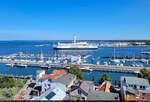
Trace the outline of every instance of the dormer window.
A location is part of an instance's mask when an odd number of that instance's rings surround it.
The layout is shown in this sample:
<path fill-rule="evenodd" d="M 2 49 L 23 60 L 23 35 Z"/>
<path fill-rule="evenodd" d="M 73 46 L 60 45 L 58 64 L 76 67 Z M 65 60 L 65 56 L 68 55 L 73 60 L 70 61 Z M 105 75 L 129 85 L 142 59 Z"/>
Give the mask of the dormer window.
<path fill-rule="evenodd" d="M 144 88 L 142 87 L 144 86 L 140 86 L 140 89 Z"/>
<path fill-rule="evenodd" d="M 124 83 L 126 83 L 126 79 L 124 77 Z"/>
<path fill-rule="evenodd" d="M 135 90 L 137 88 L 135 84 L 134 87 Z"/>

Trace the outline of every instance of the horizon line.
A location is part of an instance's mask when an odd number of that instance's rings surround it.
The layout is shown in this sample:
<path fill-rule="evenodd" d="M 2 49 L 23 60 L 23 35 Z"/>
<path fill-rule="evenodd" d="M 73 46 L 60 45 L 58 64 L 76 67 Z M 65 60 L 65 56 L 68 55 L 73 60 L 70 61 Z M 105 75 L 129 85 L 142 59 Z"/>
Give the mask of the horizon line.
<path fill-rule="evenodd" d="M 79 41 L 150 41 L 150 38 L 149 40 L 139 39 L 137 40 L 133 39 L 131 40 L 132 39 L 128 40 L 126 39 L 124 40 L 120 39 L 122 40 L 116 40 L 118 39 L 113 40 L 109 39 L 108 40 L 104 39 L 106 40 L 76 40 Z M 0 40 L 1 41 L 74 41 L 72 40 Z"/>

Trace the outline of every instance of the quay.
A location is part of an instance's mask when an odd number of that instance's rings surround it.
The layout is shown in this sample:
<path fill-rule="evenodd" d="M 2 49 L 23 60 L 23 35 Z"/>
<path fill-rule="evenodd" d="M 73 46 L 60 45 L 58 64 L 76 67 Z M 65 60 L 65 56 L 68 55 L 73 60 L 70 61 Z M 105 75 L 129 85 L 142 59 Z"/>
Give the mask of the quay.
<path fill-rule="evenodd" d="M 88 67 L 93 70 L 98 71 L 114 72 L 123 73 L 131 73 L 136 74 L 140 72 L 140 70 L 144 67 L 136 67 L 122 66 L 112 66 L 108 65 L 110 66 L 103 65 L 89 64 L 83 64 L 81 65 L 77 65 L 81 68 L 82 67 Z M 150 70 L 150 68 L 146 67 L 144 68 L 148 68 L 146 69 Z"/>
<path fill-rule="evenodd" d="M 88 64 L 70 64 L 54 63 L 38 62 L 27 61 L 23 61 L 23 62 L 19 60 L 18 61 L 10 60 L 0 60 L 0 63 L 6 63 L 4 64 L 8 63 L 19 64 L 24 64 L 28 66 L 29 67 L 35 67 L 33 66 L 38 67 L 40 67 L 42 65 L 46 65 L 46 64 L 51 66 L 52 67 L 56 67 L 68 69 L 70 68 L 70 66 L 76 65 L 80 67 L 78 68 L 88 67 L 92 70 L 101 71 L 116 72 L 123 73 L 139 73 L 142 68 L 143 68 L 145 67 L 138 67 L 122 66 L 113 66 L 111 65 L 112 66 L 108 65 L 110 66 L 106 65 Z M 150 70 L 150 68 L 146 67 L 145 68 L 148 68 L 146 69 Z"/>
<path fill-rule="evenodd" d="M 123 62 L 127 62 L 125 61 L 130 62 L 137 62 L 150 63 L 150 57 L 134 57 L 136 58 L 130 57 L 99 57 L 99 59 L 110 59 L 108 60 L 114 59 L 118 59 Z"/>

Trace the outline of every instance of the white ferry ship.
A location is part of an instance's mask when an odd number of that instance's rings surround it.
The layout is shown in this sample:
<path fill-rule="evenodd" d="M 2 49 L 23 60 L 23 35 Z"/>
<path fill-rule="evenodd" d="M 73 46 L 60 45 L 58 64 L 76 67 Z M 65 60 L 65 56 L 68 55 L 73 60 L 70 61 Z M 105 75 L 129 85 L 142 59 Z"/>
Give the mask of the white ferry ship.
<path fill-rule="evenodd" d="M 74 42 L 72 43 L 58 43 L 58 45 L 53 48 L 56 50 L 94 50 L 98 49 L 98 45 L 88 44 L 90 43 L 84 42 L 76 42 L 76 35 L 74 35 Z"/>

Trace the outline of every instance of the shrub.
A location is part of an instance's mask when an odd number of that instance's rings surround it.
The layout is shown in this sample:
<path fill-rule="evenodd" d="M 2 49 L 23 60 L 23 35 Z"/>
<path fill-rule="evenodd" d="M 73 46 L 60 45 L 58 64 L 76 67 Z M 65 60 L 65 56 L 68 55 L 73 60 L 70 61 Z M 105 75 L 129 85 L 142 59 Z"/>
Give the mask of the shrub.
<path fill-rule="evenodd" d="M 105 81 L 110 81 L 111 83 L 111 79 L 106 73 L 100 78 L 99 83 L 100 84 L 101 84 Z"/>

